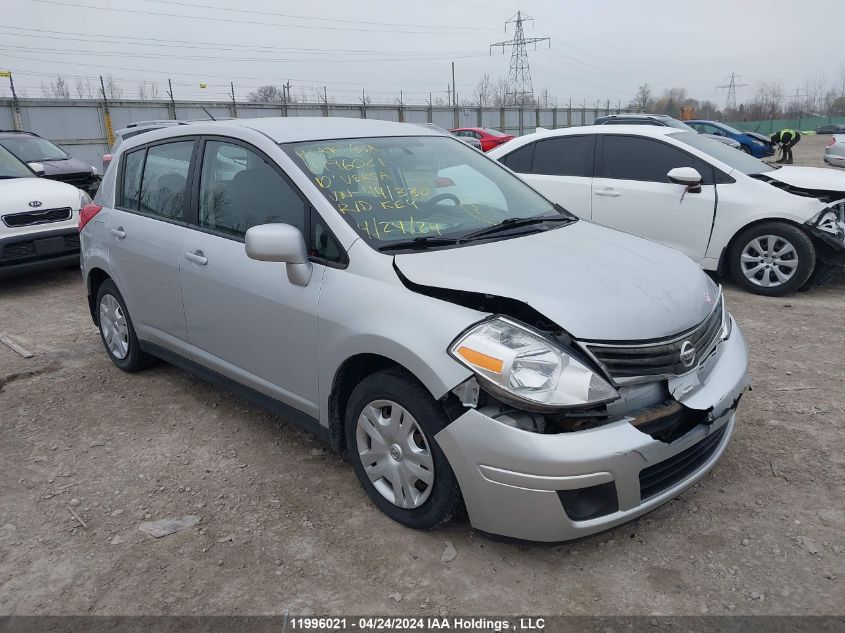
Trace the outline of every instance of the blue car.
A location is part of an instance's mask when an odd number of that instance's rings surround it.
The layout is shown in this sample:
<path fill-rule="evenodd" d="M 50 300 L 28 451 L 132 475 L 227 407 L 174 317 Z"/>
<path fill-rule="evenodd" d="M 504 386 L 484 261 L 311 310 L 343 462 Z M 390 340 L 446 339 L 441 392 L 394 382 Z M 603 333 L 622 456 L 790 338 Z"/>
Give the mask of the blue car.
<path fill-rule="evenodd" d="M 759 134 L 744 132 L 724 123 L 714 121 L 700 120 L 689 120 L 684 122 L 694 128 L 698 132 L 731 138 L 739 142 L 743 151 L 757 158 L 773 156 L 775 152 L 775 146 L 764 136 Z"/>

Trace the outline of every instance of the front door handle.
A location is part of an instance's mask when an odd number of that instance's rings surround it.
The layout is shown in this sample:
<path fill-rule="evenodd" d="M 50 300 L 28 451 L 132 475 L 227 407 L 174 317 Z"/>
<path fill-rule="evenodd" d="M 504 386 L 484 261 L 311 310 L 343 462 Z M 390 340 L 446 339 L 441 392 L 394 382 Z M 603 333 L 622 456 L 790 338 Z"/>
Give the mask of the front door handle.
<path fill-rule="evenodd" d="M 608 197 L 619 197 L 621 194 L 617 191 L 616 191 L 611 188 L 604 189 L 594 190 L 594 195 Z"/>
<path fill-rule="evenodd" d="M 191 252 L 186 251 L 184 254 L 186 259 L 196 264 L 201 266 L 205 266 L 208 261 L 203 252 L 198 250 L 199 251 Z"/>
<path fill-rule="evenodd" d="M 122 227 L 117 227 L 119 228 L 114 228 L 110 230 L 111 234 L 115 236 L 118 239 L 124 239 L 126 236 L 126 234 Z"/>

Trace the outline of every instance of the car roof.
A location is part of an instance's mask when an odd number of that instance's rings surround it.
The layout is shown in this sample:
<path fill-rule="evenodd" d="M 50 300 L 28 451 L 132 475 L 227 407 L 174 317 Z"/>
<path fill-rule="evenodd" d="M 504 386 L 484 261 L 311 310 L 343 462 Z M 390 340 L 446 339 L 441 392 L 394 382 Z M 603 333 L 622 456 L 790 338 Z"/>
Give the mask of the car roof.
<path fill-rule="evenodd" d="M 632 135 L 659 138 L 681 133 L 688 133 L 684 130 L 666 126 L 648 126 L 633 124 L 621 124 L 617 125 L 606 125 L 576 126 L 551 130 L 542 128 L 533 133 L 517 137 L 489 151 L 488 155 L 496 158 L 529 143 L 540 139 L 591 134 L 620 135 Z"/>
<path fill-rule="evenodd" d="M 33 132 L 21 130 L 0 130 L 0 137 L 9 137 L 22 134 L 40 138 L 40 136 Z"/>
<path fill-rule="evenodd" d="M 230 129 L 247 128 L 260 132 L 278 143 L 353 137 L 442 135 L 428 128 L 411 124 L 377 120 L 336 117 L 273 117 L 271 118 L 236 119 L 203 123 L 202 128 Z M 187 129 L 177 125 L 180 131 Z M 191 128 L 199 124 L 192 124 Z"/>
<path fill-rule="evenodd" d="M 636 113 L 615 113 L 613 114 L 605 115 L 597 118 L 603 119 L 610 118 L 673 118 L 668 115 L 662 114 Z"/>

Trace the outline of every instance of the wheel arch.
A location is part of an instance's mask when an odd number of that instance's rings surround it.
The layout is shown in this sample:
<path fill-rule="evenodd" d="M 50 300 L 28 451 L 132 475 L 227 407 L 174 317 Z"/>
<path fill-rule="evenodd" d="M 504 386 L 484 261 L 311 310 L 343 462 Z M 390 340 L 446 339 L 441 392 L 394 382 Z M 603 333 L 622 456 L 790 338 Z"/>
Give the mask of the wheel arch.
<path fill-rule="evenodd" d="M 95 303 L 99 289 L 104 282 L 111 279 L 107 272 L 101 268 L 97 267 L 93 267 L 88 272 L 86 276 L 87 297 L 90 313 L 95 325 L 99 325 Z"/>
<path fill-rule="evenodd" d="M 728 260 L 728 256 L 736 243 L 740 235 L 748 229 L 758 225 L 774 222 L 784 223 L 800 230 L 806 235 L 815 246 L 815 240 L 811 234 L 807 231 L 805 226 L 798 222 L 784 217 L 765 217 L 752 220 L 741 226 L 737 229 L 722 250 L 719 259 L 717 270 L 718 276 L 723 276 L 729 272 Z"/>

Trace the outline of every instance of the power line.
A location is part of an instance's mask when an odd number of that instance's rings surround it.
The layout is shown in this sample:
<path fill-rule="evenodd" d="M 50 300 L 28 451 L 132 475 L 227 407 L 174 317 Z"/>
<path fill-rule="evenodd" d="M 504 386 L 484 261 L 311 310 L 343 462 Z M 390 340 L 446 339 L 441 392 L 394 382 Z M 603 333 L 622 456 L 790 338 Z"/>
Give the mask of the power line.
<path fill-rule="evenodd" d="M 538 37 L 526 38 L 524 34 L 523 23 L 527 21 L 533 22 L 533 18 L 523 15 L 519 10 L 516 15 L 505 22 L 505 31 L 508 24 L 515 24 L 513 40 L 495 43 L 490 45 L 491 53 L 493 47 L 501 47 L 504 54 L 505 47 L 511 46 L 512 52 L 507 85 L 506 98 L 515 104 L 523 105 L 534 102 L 533 89 L 527 52 L 527 44 L 543 42 L 551 42 L 549 37 Z"/>
<path fill-rule="evenodd" d="M 383 28 L 361 28 L 306 25 L 216 17 L 139 10 L 66 2 L 55 0 L 33 0 L 31 1 L 52 5 L 132 14 L 137 15 L 147 15 L 159 17 L 187 18 L 193 20 L 201 20 L 228 23 L 235 23 L 284 28 L 309 29 L 324 31 L 351 31 L 385 33 Z M 483 33 L 470 33 L 454 31 L 391 29 L 390 33 L 395 33 L 429 35 L 433 34 L 452 35 L 459 35 L 466 37 L 473 34 L 479 35 Z"/>

